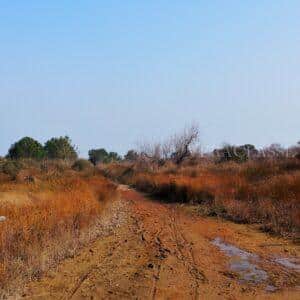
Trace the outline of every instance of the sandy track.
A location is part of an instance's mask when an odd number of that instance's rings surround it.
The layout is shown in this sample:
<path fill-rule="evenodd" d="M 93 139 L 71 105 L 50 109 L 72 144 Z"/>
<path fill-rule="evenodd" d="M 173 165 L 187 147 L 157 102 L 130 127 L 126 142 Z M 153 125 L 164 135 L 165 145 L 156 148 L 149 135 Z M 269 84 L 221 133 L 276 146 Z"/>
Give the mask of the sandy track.
<path fill-rule="evenodd" d="M 117 226 L 109 233 L 85 248 L 76 256 L 65 261 L 55 270 L 50 271 L 38 282 L 32 282 L 27 286 L 22 298 L 33 299 L 256 299 L 299 299 L 300 293 L 295 286 L 299 285 L 299 274 L 294 270 L 285 268 L 274 262 L 274 257 L 299 256 L 299 248 L 284 240 L 265 235 L 246 225 L 239 225 L 210 218 L 204 218 L 187 213 L 183 207 L 164 204 L 148 199 L 141 194 L 125 187 L 120 187 L 121 196 L 117 207 L 122 211 L 122 215 Z M 235 273 L 230 271 L 228 265 L 228 257 L 210 242 L 216 237 L 243 249 L 260 256 L 259 266 L 267 272 L 268 279 L 260 284 L 252 284 L 248 282 L 241 283 Z M 265 290 L 268 285 L 276 286 L 278 290 L 274 293 L 270 293 Z"/>

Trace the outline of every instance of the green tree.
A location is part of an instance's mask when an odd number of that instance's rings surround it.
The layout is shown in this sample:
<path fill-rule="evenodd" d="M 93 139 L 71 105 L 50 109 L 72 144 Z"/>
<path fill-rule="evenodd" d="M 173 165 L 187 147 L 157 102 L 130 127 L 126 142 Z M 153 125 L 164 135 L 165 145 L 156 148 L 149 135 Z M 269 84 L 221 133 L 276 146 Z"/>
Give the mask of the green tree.
<path fill-rule="evenodd" d="M 49 140 L 46 142 L 44 147 L 46 154 L 47 157 L 51 159 L 58 159 L 73 160 L 77 159 L 78 156 L 75 147 L 72 143 L 71 139 L 67 136 L 63 137 L 54 137 Z"/>
<path fill-rule="evenodd" d="M 107 162 L 120 161 L 122 159 L 120 155 L 117 154 L 119 153 L 113 152 L 109 152 L 107 159 Z"/>
<path fill-rule="evenodd" d="M 138 153 L 134 150 L 129 150 L 125 156 L 124 157 L 125 160 L 130 161 L 136 161 L 138 158 Z"/>
<path fill-rule="evenodd" d="M 7 157 L 13 159 L 29 158 L 34 159 L 40 159 L 44 157 L 45 156 L 45 152 L 42 145 L 37 141 L 30 137 L 24 137 L 18 141 L 11 146 L 8 152 Z"/>
<path fill-rule="evenodd" d="M 108 155 L 108 152 L 103 148 L 99 149 L 93 149 L 89 150 L 88 154 L 89 156 L 89 161 L 95 165 L 97 165 L 97 164 L 105 161 Z"/>
<path fill-rule="evenodd" d="M 99 148 L 101 149 L 91 149 L 88 153 L 89 157 L 89 161 L 96 165 L 99 163 L 108 163 L 121 160 L 121 157 L 115 152 L 109 152 L 109 153 L 103 148 Z"/>

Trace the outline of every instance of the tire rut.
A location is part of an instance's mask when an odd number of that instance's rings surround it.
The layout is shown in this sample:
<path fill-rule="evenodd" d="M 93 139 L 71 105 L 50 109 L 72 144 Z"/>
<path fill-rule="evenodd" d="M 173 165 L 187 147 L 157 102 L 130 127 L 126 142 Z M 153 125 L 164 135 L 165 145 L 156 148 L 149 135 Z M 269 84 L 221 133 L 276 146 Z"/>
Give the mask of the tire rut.
<path fill-rule="evenodd" d="M 173 207 L 171 210 L 171 215 L 170 217 L 171 221 L 170 226 L 176 245 L 177 249 L 180 254 L 179 260 L 180 258 L 184 263 L 187 268 L 188 272 L 193 279 L 194 283 L 194 295 L 193 299 L 199 299 L 199 281 L 206 282 L 207 280 L 204 274 L 198 268 L 196 264 L 191 244 L 187 240 L 182 231 L 179 224 L 179 217 L 176 211 L 176 208 Z M 182 250 L 185 249 L 186 253 Z"/>

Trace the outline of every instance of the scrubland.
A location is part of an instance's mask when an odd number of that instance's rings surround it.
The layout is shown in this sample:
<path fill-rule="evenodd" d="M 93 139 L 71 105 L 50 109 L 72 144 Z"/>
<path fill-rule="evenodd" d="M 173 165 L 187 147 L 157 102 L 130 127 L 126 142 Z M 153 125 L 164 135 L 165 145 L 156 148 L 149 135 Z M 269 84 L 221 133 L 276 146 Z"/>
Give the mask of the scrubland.
<path fill-rule="evenodd" d="M 20 286 L 22 282 L 34 279 L 40 278 L 45 271 L 67 257 L 72 257 L 81 246 L 95 239 L 98 235 L 98 223 L 103 207 L 116 196 L 116 187 L 92 168 L 79 168 L 81 172 L 72 170 L 68 164 L 61 161 L 48 161 L 40 162 L 29 161 L 21 163 L 18 173 L 13 174 L 14 168 L 7 168 L 12 172 L 0 172 L 0 216 L 6 217 L 0 224 L 0 289 L 3 293 Z"/>
<path fill-rule="evenodd" d="M 219 164 L 207 161 L 187 161 L 179 166 L 172 163 L 167 163 L 160 167 L 155 168 L 142 166 L 137 163 L 119 163 L 111 164 L 102 168 L 105 175 L 124 183 L 130 185 L 142 191 L 171 202 L 188 203 L 194 205 L 194 210 L 204 215 L 222 217 L 240 223 L 247 223 L 258 224 L 259 228 L 270 233 L 294 239 L 299 241 L 300 218 L 300 161 L 294 158 L 270 159 L 253 160 L 243 163 L 228 162 Z"/>

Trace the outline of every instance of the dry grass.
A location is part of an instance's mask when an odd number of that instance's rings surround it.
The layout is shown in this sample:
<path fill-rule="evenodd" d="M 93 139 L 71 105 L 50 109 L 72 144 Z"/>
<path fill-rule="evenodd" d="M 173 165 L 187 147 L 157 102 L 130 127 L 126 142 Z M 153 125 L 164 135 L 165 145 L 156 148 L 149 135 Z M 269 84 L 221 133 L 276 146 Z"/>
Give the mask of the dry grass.
<path fill-rule="evenodd" d="M 7 218 L 4 222 L 0 222 L 0 288 L 3 292 L 20 286 L 22 282 L 40 277 L 44 271 L 55 265 L 64 258 L 74 255 L 77 249 L 97 236 L 97 223 L 106 200 L 111 200 L 116 194 L 115 186 L 100 175 L 84 175 L 71 171 L 54 172 L 52 168 L 42 171 L 37 169 L 23 170 L 26 179 L 28 173 L 34 174 L 34 181 L 19 180 L 13 181 L 3 178 L 0 184 L 0 191 L 6 196 L 4 200 L 0 200 L 0 215 Z M 19 202 L 15 197 L 20 198 Z"/>
<path fill-rule="evenodd" d="M 135 165 L 120 165 L 114 164 L 107 167 L 104 171 L 108 175 L 136 188 L 169 201 L 198 204 L 198 211 L 209 215 L 220 216 L 240 223 L 259 223 L 263 230 L 284 236 L 297 237 L 299 233 L 300 225 L 300 162 L 293 159 L 277 161 L 269 161 L 265 160 L 248 162 L 243 164 L 229 163 L 221 164 L 205 163 L 189 166 L 177 167 L 173 165 L 168 165 L 155 172 L 140 171 Z"/>

